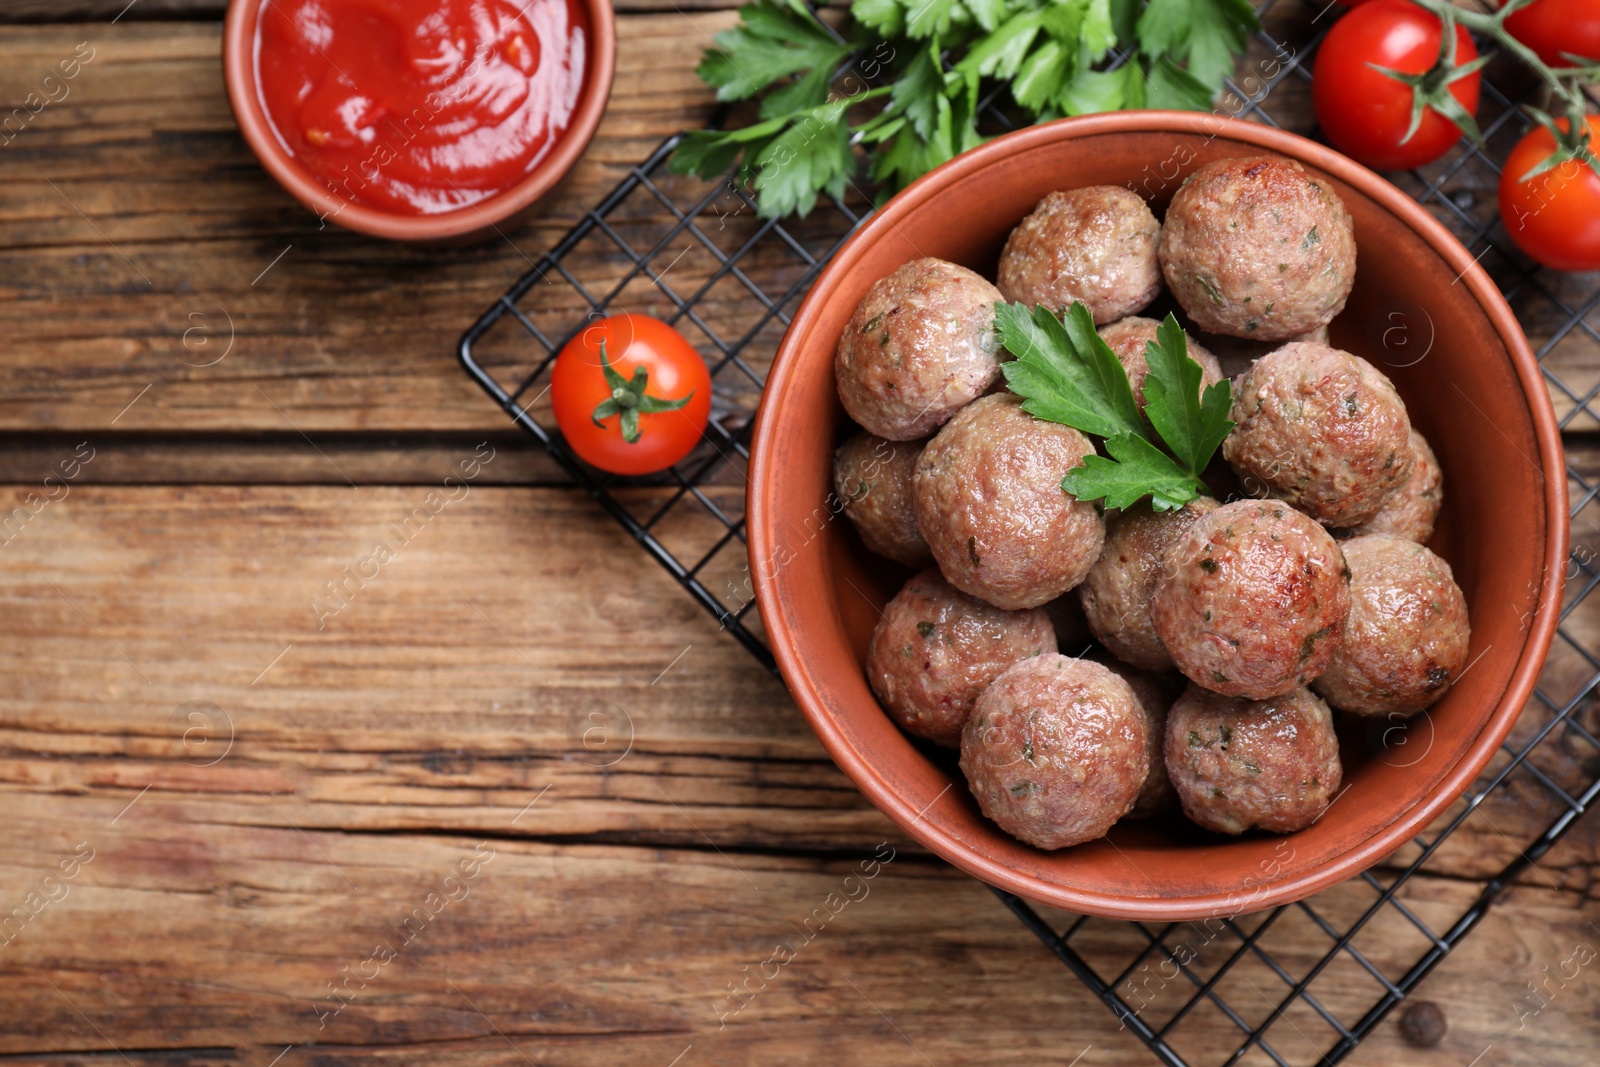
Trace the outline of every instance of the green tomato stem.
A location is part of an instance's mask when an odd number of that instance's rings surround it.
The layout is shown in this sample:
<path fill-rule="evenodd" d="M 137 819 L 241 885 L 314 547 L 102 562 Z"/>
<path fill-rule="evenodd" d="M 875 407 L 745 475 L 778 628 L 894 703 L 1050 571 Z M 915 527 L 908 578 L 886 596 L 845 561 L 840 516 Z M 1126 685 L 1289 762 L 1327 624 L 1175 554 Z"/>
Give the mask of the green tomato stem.
<path fill-rule="evenodd" d="M 1575 96 L 1581 100 L 1581 94 L 1569 88 L 1540 57 L 1505 29 L 1504 22 L 1506 17 L 1533 0 L 1514 0 L 1493 14 L 1488 14 L 1459 8 L 1445 0 L 1411 0 L 1417 5 L 1433 13 L 1447 23 L 1451 18 L 1457 23 L 1491 38 L 1501 47 L 1527 64 L 1566 101 L 1571 102 Z"/>
<path fill-rule="evenodd" d="M 639 417 L 641 413 L 657 413 L 678 410 L 687 405 L 694 395 L 693 390 L 681 398 L 664 398 L 647 395 L 648 373 L 644 365 L 637 365 L 631 378 L 625 380 L 609 361 L 605 341 L 599 344 L 599 356 L 602 373 L 611 390 L 609 397 L 597 405 L 591 414 L 591 421 L 597 426 L 604 427 L 603 419 L 620 414 L 619 427 L 624 440 L 628 444 L 637 443 L 641 436 Z"/>

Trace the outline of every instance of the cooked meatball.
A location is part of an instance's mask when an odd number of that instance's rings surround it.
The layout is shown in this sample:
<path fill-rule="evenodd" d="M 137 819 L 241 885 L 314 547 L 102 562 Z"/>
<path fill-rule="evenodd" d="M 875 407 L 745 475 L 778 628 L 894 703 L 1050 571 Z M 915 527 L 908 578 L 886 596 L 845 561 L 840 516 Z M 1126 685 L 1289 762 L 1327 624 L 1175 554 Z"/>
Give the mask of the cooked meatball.
<path fill-rule="evenodd" d="M 1467 660 L 1470 631 L 1467 606 L 1448 563 L 1421 544 L 1385 535 L 1364 535 L 1342 544 L 1351 576 L 1351 604 L 1338 647 L 1323 675 L 1312 686 L 1337 709 L 1361 715 L 1410 714 L 1424 709 L 1442 697 Z"/>
<path fill-rule="evenodd" d="M 1350 605 L 1349 572 L 1337 543 L 1322 527 L 1282 502 L 1243 500 L 1221 506 L 1193 523 L 1166 551 L 1151 611 L 1156 634 L 1184 676 L 1214 692 L 1260 700 L 1286 693 L 1320 676 L 1335 650 Z"/>
<path fill-rule="evenodd" d="M 1253 701 L 1219 695 L 1191 685 L 1169 712 L 1165 738 L 1165 764 L 1186 816 L 1208 830 L 1237 835 L 1252 827 L 1280 833 L 1293 832 L 1314 823 L 1338 793 L 1342 777 L 1338 743 L 1328 705 L 1304 687 L 1268 699 Z"/>
<path fill-rule="evenodd" d="M 1335 527 L 1355 526 L 1373 517 L 1389 493 L 1407 479 L 1411 469 L 1410 426 L 1406 408 L 1387 377 L 1362 358 L 1316 343 L 1296 342 L 1281 347 L 1256 362 L 1236 383 L 1231 414 L 1235 427 L 1223 444 L 1223 453 L 1253 495 L 1267 495 L 1288 501 L 1324 525 Z"/>
<path fill-rule="evenodd" d="M 980 693 L 1005 669 L 1024 658 L 1055 652 L 1056 638 L 1048 616 L 1040 609 L 1016 612 L 1003 611 L 954 589 L 932 568 L 915 575 L 886 606 L 869 642 L 867 661 L 867 679 L 891 718 L 909 733 L 948 747 L 959 747 L 962 729 Z"/>
<path fill-rule="evenodd" d="M 1219 506 L 1215 499 L 1201 496 L 1176 512 L 1155 512 L 1145 503 L 1109 516 L 1104 549 L 1078 590 L 1088 624 L 1097 639 L 1118 659 L 1146 670 L 1171 670 L 1174 662 L 1157 636 L 1151 616 L 1151 602 L 1163 573 L 1163 554 L 1190 526 Z"/>
<path fill-rule="evenodd" d="M 1328 324 L 1342 309 L 1354 283 L 1356 252 L 1351 216 L 1329 183 L 1306 172 L 1299 162 L 1280 157 L 1246 157 L 1217 160 L 1194 171 L 1173 197 L 1163 225 L 1159 252 L 1162 270 L 1173 295 L 1200 329 L 1262 340 L 1284 340 Z"/>
<path fill-rule="evenodd" d="M 1136 316 L 1129 316 L 1107 326 L 1098 332 L 1117 357 L 1127 374 L 1135 399 L 1142 411 L 1145 406 L 1143 387 L 1149 370 L 1145 355 L 1146 343 L 1155 339 L 1160 323 L 1155 320 Z M 1190 336 L 1186 344 L 1187 355 L 1202 368 L 1202 391 L 1221 380 L 1224 376 L 1217 357 Z"/>
<path fill-rule="evenodd" d="M 1101 664 L 1051 653 L 1022 661 L 1004 671 L 980 696 L 961 738 L 960 766 L 983 813 L 1011 835 L 1042 849 L 1056 849 L 1098 838 L 1131 809 L 1148 774 L 1147 720 L 1128 684 Z"/>
<path fill-rule="evenodd" d="M 1108 323 L 1145 308 L 1160 292 L 1161 275 L 1156 252 L 1161 225 L 1141 197 L 1121 186 L 1102 185 L 1049 193 L 1010 234 L 999 261 L 996 284 L 1006 299 L 1063 313 L 1075 302 L 1084 302 L 1097 325 Z"/>
<path fill-rule="evenodd" d="M 834 461 L 834 486 L 845 515 L 850 519 L 868 548 L 877 554 L 912 567 L 926 567 L 933 558 L 916 524 L 913 501 L 913 471 L 925 442 L 893 442 L 862 431 L 847 440 L 836 451 Z"/>
<path fill-rule="evenodd" d="M 1443 498 L 1442 475 L 1436 456 L 1424 437 L 1412 427 L 1409 439 L 1410 473 L 1406 481 L 1393 489 L 1385 496 L 1377 512 L 1358 527 L 1334 531 L 1336 537 L 1353 537 L 1374 534 L 1384 534 L 1424 544 L 1431 538 Z"/>
<path fill-rule="evenodd" d="M 1066 493 L 1060 484 L 1066 473 L 1095 451 L 1090 440 L 1076 430 L 1028 415 L 1016 396 L 1004 392 L 979 399 L 958 413 L 925 448 L 915 468 L 916 520 L 946 578 L 956 587 L 1008 610 L 1040 606 L 1078 585 L 1098 556 L 1104 539 L 1104 523 L 1097 508 Z"/>
<path fill-rule="evenodd" d="M 962 407 L 985 392 L 999 375 L 998 344 L 994 329 L 994 304 L 1001 299 L 999 291 L 981 276 L 959 265 L 932 258 L 914 260 L 873 284 L 847 324 L 836 353 L 835 369 L 840 399 L 849 415 L 867 430 L 888 440 L 905 441 L 926 437 Z"/>
<path fill-rule="evenodd" d="M 1174 806 L 1177 798 L 1165 767 L 1164 754 L 1165 727 L 1169 709 L 1185 688 L 1181 677 L 1170 673 L 1158 674 L 1112 660 L 1104 665 L 1127 682 L 1144 714 L 1149 729 L 1146 746 L 1150 762 L 1149 771 L 1132 808 L 1125 818 L 1138 819 L 1150 817 Z"/>

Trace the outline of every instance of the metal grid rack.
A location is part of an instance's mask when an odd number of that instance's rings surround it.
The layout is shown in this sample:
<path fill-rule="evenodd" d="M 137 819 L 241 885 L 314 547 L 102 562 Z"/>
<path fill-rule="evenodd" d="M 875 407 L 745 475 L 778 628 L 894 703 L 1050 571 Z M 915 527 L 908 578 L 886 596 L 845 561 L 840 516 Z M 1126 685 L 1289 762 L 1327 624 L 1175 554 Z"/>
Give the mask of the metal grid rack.
<path fill-rule="evenodd" d="M 744 188 L 672 175 L 665 164 L 678 139 L 670 138 L 636 166 L 464 334 L 458 353 L 470 376 L 767 668 L 772 669 L 745 565 L 743 493 L 751 423 L 768 364 L 794 309 L 820 270 L 871 209 L 858 189 L 841 201 L 825 197 L 807 219 L 762 221 Z M 1214 1063 L 1335 1064 L 1343 1060 L 1484 916 L 1498 895 L 1521 877 L 1555 881 L 1537 862 L 1600 796 L 1600 742 L 1595 699 L 1600 653 L 1575 634 L 1600 632 L 1600 571 L 1599 478 L 1568 466 L 1574 533 L 1560 632 L 1532 702 L 1479 780 L 1424 832 L 1374 870 L 1298 904 L 1196 924 L 1127 923 L 1056 913 L 996 889 L 1005 904 L 1169 1067 Z M 702 446 L 671 470 L 649 479 L 619 479 L 588 468 L 568 452 L 543 401 L 553 354 L 595 317 L 623 309 L 653 314 L 677 325 L 706 355 L 715 388 L 710 427 Z M 1600 358 L 1600 280 L 1536 270 L 1496 238 L 1496 166 L 1520 131 L 1517 90 L 1502 91 L 1491 66 L 1480 110 L 1486 149 L 1463 145 L 1430 168 L 1395 179 L 1466 243 L 1499 283 L 1533 340 L 1566 432 L 1600 430 L 1600 373 L 1578 378 Z M 1309 101 L 1310 59 L 1333 17 L 1320 5 L 1273 12 L 1223 99 L 1226 113 L 1315 136 Z M 1381 758 L 1404 759 L 1405 735 L 1392 744 L 1389 730 L 1369 739 Z M 1452 878 L 1429 878 L 1447 862 Z M 1010 124 L 992 107 L 993 125 Z"/>

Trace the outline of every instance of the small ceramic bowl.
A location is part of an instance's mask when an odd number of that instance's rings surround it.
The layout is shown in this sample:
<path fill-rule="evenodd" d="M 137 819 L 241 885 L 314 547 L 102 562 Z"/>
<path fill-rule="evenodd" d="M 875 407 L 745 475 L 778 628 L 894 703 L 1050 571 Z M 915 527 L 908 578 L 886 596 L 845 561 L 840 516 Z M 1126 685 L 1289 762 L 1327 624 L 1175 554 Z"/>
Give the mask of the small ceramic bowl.
<path fill-rule="evenodd" d="M 1531 693 L 1556 625 L 1569 534 L 1562 445 L 1548 395 L 1527 342 L 1503 296 L 1465 248 L 1406 194 L 1329 148 L 1272 128 L 1197 114 L 1146 111 L 1067 119 L 1002 136 L 924 176 L 878 211 L 823 271 L 789 328 L 765 389 L 753 443 L 749 495 L 749 560 L 770 643 L 794 697 L 830 754 L 871 800 L 919 842 L 967 872 L 1032 900 L 1076 912 L 1128 919 L 1181 920 L 1250 912 L 1305 897 L 1376 863 L 1413 837 L 1462 793 L 1495 752 Z M 833 362 L 840 331 L 872 282 L 917 256 L 943 257 L 990 276 L 1009 231 L 1048 191 L 1102 183 L 1128 186 L 1147 198 L 1159 215 L 1186 174 L 1210 160 L 1267 152 L 1290 156 L 1331 181 L 1353 215 L 1359 255 L 1354 293 L 1332 328 L 1332 343 L 1369 359 L 1391 376 L 1445 471 L 1445 504 L 1431 546 L 1449 561 L 1469 603 L 1472 627 L 1469 667 L 1441 702 L 1403 727 L 1405 744 L 1341 716 L 1346 790 L 1313 826 L 1292 835 L 1217 836 L 1173 817 L 1116 826 L 1108 838 L 1051 853 L 1009 837 L 981 815 L 952 759 L 911 742 L 880 709 L 862 672 L 867 643 L 880 611 L 908 574 L 865 550 L 831 500 L 831 452 L 851 427 L 836 397 Z"/>
<path fill-rule="evenodd" d="M 232 109 L 245 139 L 261 163 L 287 191 L 318 216 L 364 234 L 387 239 L 414 242 L 468 242 L 492 237 L 549 191 L 574 165 L 593 137 L 609 100 L 615 65 L 615 23 L 613 9 L 608 0 L 583 0 L 590 27 L 585 81 L 569 127 L 548 155 L 516 184 L 471 206 L 435 215 L 400 215 L 341 198 L 308 172 L 289 154 L 274 133 L 257 88 L 254 54 L 257 23 L 268 0 L 231 0 L 227 9 L 223 41 L 224 75 Z"/>

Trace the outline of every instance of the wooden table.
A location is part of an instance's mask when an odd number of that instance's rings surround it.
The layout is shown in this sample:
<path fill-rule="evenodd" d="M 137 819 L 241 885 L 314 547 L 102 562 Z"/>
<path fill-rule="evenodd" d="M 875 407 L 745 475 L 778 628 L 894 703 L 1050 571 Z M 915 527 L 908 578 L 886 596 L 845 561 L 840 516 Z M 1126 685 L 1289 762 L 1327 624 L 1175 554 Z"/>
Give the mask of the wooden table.
<path fill-rule="evenodd" d="M 861 798 L 826 757 L 786 695 L 524 439 L 459 371 L 452 348 L 463 326 L 664 134 L 705 121 L 712 103 L 690 70 L 710 35 L 733 20 L 723 1 L 623 4 L 616 90 L 598 138 L 549 208 L 496 243 L 451 252 L 418 252 L 323 228 L 265 176 L 235 131 L 221 85 L 219 0 L 143 0 L 114 20 L 125 0 L 13 0 L 1 12 L 0 102 L 19 105 L 58 61 L 93 50 L 66 97 L 41 109 L 0 150 L 0 427 L 5 506 L 28 509 L 0 533 L 6 692 L 0 719 L 0 915 L 25 915 L 0 934 L 0 1053 L 26 1063 L 630 1063 L 1151 1063 L 1150 1055 L 977 883 L 921 852 Z M 1476 934 L 1421 987 L 1448 1010 L 1452 1031 L 1438 1050 L 1409 1050 L 1388 1022 L 1349 1062 L 1467 1065 L 1592 1062 L 1597 1025 L 1592 967 L 1520 1027 L 1513 1005 L 1578 943 L 1600 947 L 1593 883 L 1600 845 L 1589 819 L 1513 889 Z M 493 459 L 336 613 L 318 612 L 318 597 L 472 456 Z M 1455 915 L 1514 848 L 1486 833 L 1462 845 L 1458 876 L 1413 879 L 1403 899 L 1422 915 Z M 1496 809 L 1497 826 L 1521 840 L 1548 811 L 1511 801 Z M 1593 384 L 1600 353 L 1576 343 L 1561 358 L 1570 381 Z M 848 875 L 878 853 L 868 892 L 832 913 Z M 803 940 L 798 925 L 826 905 L 827 928 Z M 1350 1003 L 1369 1003 L 1375 989 L 1350 977 Z M 1574 434 L 1573 452 L 1594 467 L 1595 446 Z M 799 946 L 781 967 L 770 963 L 778 944 Z M 1327 946 L 1308 933 L 1308 961 Z"/>

